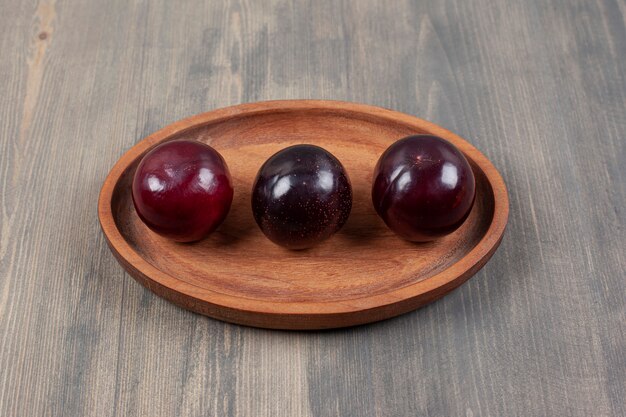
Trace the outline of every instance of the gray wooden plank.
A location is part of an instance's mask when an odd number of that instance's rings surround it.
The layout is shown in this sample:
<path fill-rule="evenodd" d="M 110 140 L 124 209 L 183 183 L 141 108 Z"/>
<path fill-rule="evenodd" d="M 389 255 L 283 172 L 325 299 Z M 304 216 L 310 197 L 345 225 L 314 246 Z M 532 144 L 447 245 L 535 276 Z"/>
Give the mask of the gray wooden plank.
<path fill-rule="evenodd" d="M 3 1 L 0 73 L 0 368 L 0 415 L 86 415 L 293 416 L 354 415 L 365 416 L 432 415 L 625 415 L 626 370 L 624 225 L 626 137 L 626 4 L 613 0 L 537 2 L 496 0 L 291 2 L 287 1 L 169 2 L 79 2 L 75 0 Z M 435 121 L 469 139 L 500 168 L 511 194 L 510 224 L 501 247 L 489 264 L 464 286 L 438 302 L 405 316 L 368 326 L 325 332 L 275 332 L 226 324 L 183 311 L 158 298 L 131 280 L 111 256 L 97 224 L 96 203 L 100 185 L 116 158 L 145 135 L 179 118 L 239 102 L 281 98 L 321 98 L 350 100 L 389 107 Z"/>

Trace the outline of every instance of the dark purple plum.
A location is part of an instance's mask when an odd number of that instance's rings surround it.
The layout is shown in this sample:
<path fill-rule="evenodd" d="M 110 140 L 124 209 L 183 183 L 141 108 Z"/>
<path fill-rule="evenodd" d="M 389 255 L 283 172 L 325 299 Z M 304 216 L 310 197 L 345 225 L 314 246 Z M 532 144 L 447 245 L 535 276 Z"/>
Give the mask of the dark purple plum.
<path fill-rule="evenodd" d="M 190 242 L 200 240 L 216 229 L 225 218 L 232 203 L 233 191 L 229 170 L 224 160 L 218 152 L 208 145 L 196 141 L 178 140 L 159 145 L 146 154 L 139 164 L 133 178 L 132 189 L 133 202 L 137 213 L 143 222 L 153 231 L 163 236 L 179 242 Z"/>
<path fill-rule="evenodd" d="M 252 206 L 254 217 L 261 230 L 272 242 L 290 249 L 303 249 L 311 247 L 335 234 L 347 221 L 352 205 L 352 191 L 350 182 L 344 168 L 337 158 L 323 148 L 312 145 L 296 145 L 284 149 L 270 157 L 259 170 L 253 187 L 252 198 Z"/>
<path fill-rule="evenodd" d="M 415 242 L 427 242 L 448 234 L 460 227 L 470 213 L 475 197 L 475 180 L 472 169 L 463 154 L 454 145 L 439 137 L 427 135 L 416 135 L 404 138 L 391 145 L 381 156 L 375 168 L 372 190 L 372 198 L 375 209 L 390 229 L 403 238 Z"/>

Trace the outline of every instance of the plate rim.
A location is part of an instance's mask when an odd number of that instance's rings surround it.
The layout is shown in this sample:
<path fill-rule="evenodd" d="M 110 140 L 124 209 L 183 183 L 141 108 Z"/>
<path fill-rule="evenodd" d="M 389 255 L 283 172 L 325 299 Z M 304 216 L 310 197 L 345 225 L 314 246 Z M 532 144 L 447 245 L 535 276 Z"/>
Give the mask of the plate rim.
<path fill-rule="evenodd" d="M 98 201 L 98 217 L 102 231 L 113 254 L 131 276 L 156 294 L 188 309 L 223 320 L 262 327 L 285 328 L 311 328 L 338 327 L 375 321 L 404 313 L 436 299 L 460 285 L 477 272 L 491 257 L 501 242 L 508 221 L 509 209 L 508 193 L 502 176 L 488 158 L 462 137 L 442 127 L 418 117 L 381 107 L 358 103 L 332 100 L 275 100 L 241 104 L 212 110 L 176 121 L 147 136 L 124 153 L 110 170 L 102 186 Z M 428 278 L 387 292 L 344 300 L 322 301 L 270 301 L 226 294 L 193 285 L 157 268 L 135 251 L 118 229 L 112 211 L 112 201 L 116 184 L 134 160 L 154 145 L 176 134 L 205 125 L 243 116 L 260 115 L 278 110 L 287 111 L 327 110 L 371 116 L 429 132 L 451 141 L 481 169 L 490 185 L 494 199 L 493 217 L 487 230 L 480 240 L 467 254 L 447 268 Z"/>

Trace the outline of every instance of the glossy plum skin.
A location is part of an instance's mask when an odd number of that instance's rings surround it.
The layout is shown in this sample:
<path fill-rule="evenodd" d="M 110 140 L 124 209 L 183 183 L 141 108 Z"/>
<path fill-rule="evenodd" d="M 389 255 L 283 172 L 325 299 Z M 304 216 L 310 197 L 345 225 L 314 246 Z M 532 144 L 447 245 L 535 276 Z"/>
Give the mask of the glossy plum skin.
<path fill-rule="evenodd" d="M 200 240 L 216 229 L 225 218 L 231 206 L 233 195 L 230 173 L 224 160 L 218 152 L 208 145 L 196 141 L 176 140 L 159 145 L 146 154 L 137 167 L 132 184 L 132 198 L 137 213 L 143 222 L 153 231 L 170 239 L 181 242 L 190 242 Z"/>
<path fill-rule="evenodd" d="M 259 170 L 253 187 L 252 198 L 253 215 L 262 232 L 273 242 L 284 247 L 297 250 L 311 247 L 335 234 L 347 221 L 352 205 L 352 193 L 351 184 L 343 166 L 332 154 L 320 147 L 312 145 L 296 145 L 284 149 L 270 157 Z"/>
<path fill-rule="evenodd" d="M 381 156 L 375 168 L 373 179 L 372 198 L 375 209 L 390 229 L 403 238 L 415 242 L 423 242 L 430 241 L 448 234 L 459 228 L 468 216 L 474 203 L 475 195 L 475 179 L 472 169 L 463 154 L 452 144 L 439 137 L 427 135 L 416 135 L 404 138 L 391 145 Z"/>

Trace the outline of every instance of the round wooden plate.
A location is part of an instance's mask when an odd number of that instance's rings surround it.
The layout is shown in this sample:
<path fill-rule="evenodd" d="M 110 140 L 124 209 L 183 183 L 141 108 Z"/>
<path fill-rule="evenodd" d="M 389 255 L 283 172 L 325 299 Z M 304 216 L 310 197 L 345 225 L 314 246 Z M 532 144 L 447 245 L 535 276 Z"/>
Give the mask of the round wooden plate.
<path fill-rule="evenodd" d="M 98 208 L 101 226 L 113 253 L 130 275 L 153 292 L 184 308 L 226 321 L 259 327 L 289 329 L 316 329 L 341 327 L 372 322 L 405 313 L 436 299 L 463 283 L 485 264 L 500 243 L 508 217 L 508 195 L 501 176 L 485 156 L 462 138 L 436 125 L 412 116 L 372 106 L 334 101 L 295 100 L 245 104 L 204 113 L 172 124 L 147 137 L 123 155 L 110 172 L 101 190 Z M 371 202 L 371 178 L 376 161 L 383 151 L 398 138 L 417 133 L 433 134 L 447 139 L 463 151 L 473 168 L 477 183 L 477 200 L 468 219 L 455 233 L 430 243 L 415 244 L 397 238 L 376 215 Z M 298 143 L 310 143 L 324 147 L 342 161 L 352 181 L 354 198 L 352 213 L 347 223 L 339 233 L 316 247 L 303 251 L 290 251 L 274 245 L 259 230 L 252 216 L 250 197 L 252 183 L 259 168 L 267 158 L 282 148 Z M 131 199 L 130 185 L 136 166 L 144 154 L 157 143 L 181 138 L 192 139 L 210 144 L 223 155 L 231 171 L 235 193 L 230 213 L 218 230 L 203 241 L 191 244 L 174 243 L 153 233 L 137 218 Z"/>

